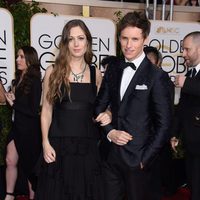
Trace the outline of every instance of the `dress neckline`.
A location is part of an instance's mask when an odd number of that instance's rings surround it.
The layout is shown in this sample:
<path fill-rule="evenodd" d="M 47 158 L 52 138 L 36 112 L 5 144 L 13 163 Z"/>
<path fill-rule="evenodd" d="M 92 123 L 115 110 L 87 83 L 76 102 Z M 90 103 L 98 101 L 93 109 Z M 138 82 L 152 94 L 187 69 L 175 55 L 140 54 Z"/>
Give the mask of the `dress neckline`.
<path fill-rule="evenodd" d="M 84 84 L 82 85 L 87 84 L 91 84 L 91 82 L 71 82 L 69 83 L 75 85 L 79 85 Z"/>

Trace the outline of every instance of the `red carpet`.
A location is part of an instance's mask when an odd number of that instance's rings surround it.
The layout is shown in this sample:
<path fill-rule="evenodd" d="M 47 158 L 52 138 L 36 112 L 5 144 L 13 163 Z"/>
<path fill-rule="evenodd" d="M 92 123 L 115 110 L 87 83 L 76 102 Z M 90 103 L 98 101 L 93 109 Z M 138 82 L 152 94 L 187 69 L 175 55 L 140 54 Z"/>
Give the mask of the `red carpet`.
<path fill-rule="evenodd" d="M 183 188 L 178 189 L 177 193 L 170 197 L 163 197 L 162 200 L 189 200 L 190 198 L 190 194 L 189 190 L 185 187 Z"/>
<path fill-rule="evenodd" d="M 162 200 L 189 200 L 190 193 L 188 189 L 186 188 L 180 188 L 177 192 L 177 193 L 170 197 L 163 197 Z M 17 200 L 27 200 L 29 199 L 25 196 L 20 196 L 15 199 Z"/>

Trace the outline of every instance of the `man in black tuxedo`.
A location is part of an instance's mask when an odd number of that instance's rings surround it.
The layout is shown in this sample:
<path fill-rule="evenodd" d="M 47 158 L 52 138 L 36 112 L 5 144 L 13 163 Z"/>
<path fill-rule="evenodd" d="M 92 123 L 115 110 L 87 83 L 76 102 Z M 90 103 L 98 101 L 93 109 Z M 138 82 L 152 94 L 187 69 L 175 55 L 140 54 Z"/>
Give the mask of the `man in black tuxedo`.
<path fill-rule="evenodd" d="M 104 143 L 110 140 L 108 149 L 106 159 L 103 165 L 103 169 L 105 181 L 105 200 L 120 200 L 124 199 L 133 200 L 159 200 L 161 195 L 159 185 L 159 170 L 158 159 L 160 151 L 169 138 L 171 122 L 171 107 L 172 109 L 169 81 L 169 77 L 167 73 L 152 64 L 145 55 L 143 48 L 150 31 L 150 22 L 146 17 L 144 13 L 136 12 L 131 12 L 126 14 L 120 22 L 118 27 L 119 39 L 124 60 L 113 56 L 107 67 L 96 102 L 96 115 L 104 111 L 109 105 L 112 113 L 112 123 L 104 127 L 106 137 Z"/>
<path fill-rule="evenodd" d="M 183 42 L 183 56 L 185 60 L 186 66 L 190 68 L 188 72 L 185 76 L 181 75 L 178 75 L 175 80 L 175 86 L 181 88 L 181 95 L 179 103 L 177 109 L 177 116 L 175 119 L 174 137 L 171 140 L 172 147 L 174 150 L 178 143 L 177 137 L 182 134 L 183 143 L 185 148 L 186 154 L 186 172 L 189 186 L 191 190 L 191 200 L 200 200 L 200 31 L 195 31 L 185 36 Z"/>

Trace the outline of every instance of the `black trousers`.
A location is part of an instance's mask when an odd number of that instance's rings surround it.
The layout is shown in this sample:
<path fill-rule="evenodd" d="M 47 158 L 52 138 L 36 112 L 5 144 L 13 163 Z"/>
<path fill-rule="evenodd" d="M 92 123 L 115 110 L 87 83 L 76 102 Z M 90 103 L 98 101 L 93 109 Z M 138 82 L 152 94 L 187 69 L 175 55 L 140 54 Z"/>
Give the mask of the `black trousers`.
<path fill-rule="evenodd" d="M 150 167 L 142 169 L 138 166 L 137 168 L 132 168 L 128 166 L 120 159 L 119 155 L 109 155 L 107 160 L 103 164 L 103 169 L 105 192 L 105 200 L 125 200 L 123 199 L 130 200 L 161 200 L 161 187 L 159 165 L 157 161 Z"/>
<path fill-rule="evenodd" d="M 200 155 L 195 155 L 190 153 L 186 153 L 186 173 L 188 181 L 189 187 L 191 190 L 191 200 L 200 200 Z"/>

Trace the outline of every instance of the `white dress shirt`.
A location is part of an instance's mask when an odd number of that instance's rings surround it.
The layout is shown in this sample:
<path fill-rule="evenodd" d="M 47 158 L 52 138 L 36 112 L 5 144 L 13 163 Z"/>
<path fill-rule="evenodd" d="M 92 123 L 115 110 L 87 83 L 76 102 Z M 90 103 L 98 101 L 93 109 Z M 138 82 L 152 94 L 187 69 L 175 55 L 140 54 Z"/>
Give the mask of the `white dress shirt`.
<path fill-rule="evenodd" d="M 196 67 L 195 65 L 196 72 L 195 77 L 197 73 L 198 73 L 200 69 L 200 62 Z"/>
<path fill-rule="evenodd" d="M 192 77 L 196 76 L 197 72 L 198 73 L 200 69 L 200 62 L 198 65 L 194 67 L 190 67 L 189 70 L 190 72 L 191 70 L 191 75 L 190 73 L 189 77 Z M 196 69 L 196 74 L 195 72 L 194 76 L 193 75 L 193 70 Z"/>
<path fill-rule="evenodd" d="M 138 68 L 143 60 L 145 56 L 145 55 L 144 51 L 139 57 L 132 61 L 128 61 L 134 63 L 135 67 L 136 65 L 136 70 L 134 70 L 130 67 L 126 67 L 123 72 L 121 83 L 120 90 L 120 99 L 122 100 L 123 97 L 133 77 Z M 127 62 L 127 59 L 124 60 Z"/>

